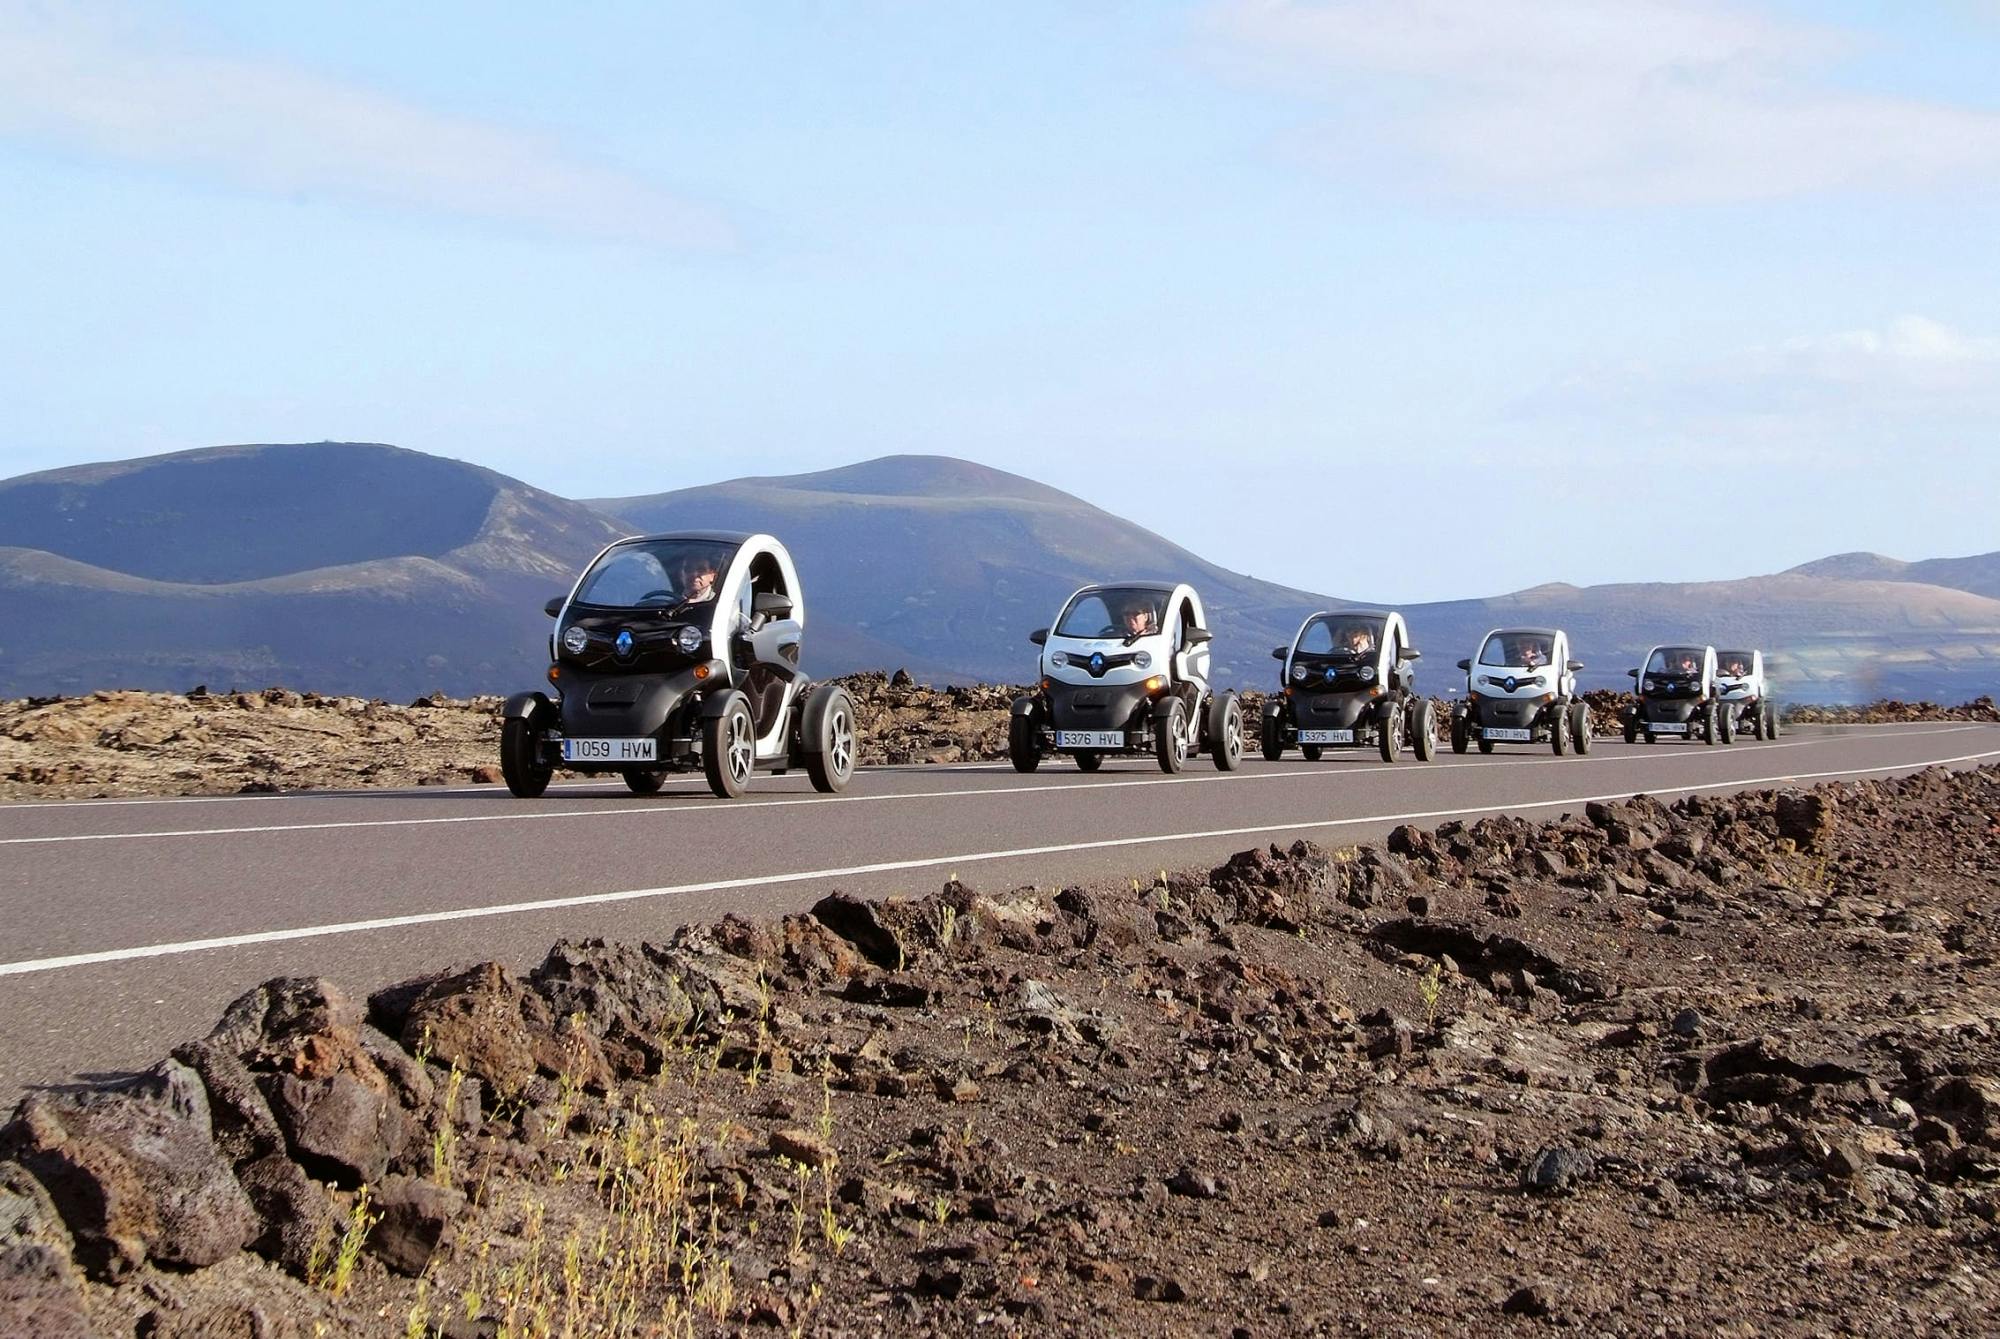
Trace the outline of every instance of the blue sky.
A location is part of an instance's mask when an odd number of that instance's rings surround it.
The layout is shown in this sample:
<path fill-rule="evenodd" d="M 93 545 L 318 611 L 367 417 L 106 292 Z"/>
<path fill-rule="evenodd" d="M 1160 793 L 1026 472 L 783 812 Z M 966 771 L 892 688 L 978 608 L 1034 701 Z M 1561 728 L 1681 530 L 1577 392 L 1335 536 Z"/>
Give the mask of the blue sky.
<path fill-rule="evenodd" d="M 482 463 L 574 497 L 635 493 L 915 450 L 966 456 L 1068 488 L 1229 566 L 1317 591 L 1387 601 L 1485 594 L 1544 582 L 1735 577 L 1858 547 L 1914 558 L 2000 549 L 2000 305 L 2000 2 L 1759 4 L 1663 0 L 1363 0 L 1341 3 L 591 5 L 577 7 L 0 4 L 1 474 L 235 441 L 380 440 Z"/>

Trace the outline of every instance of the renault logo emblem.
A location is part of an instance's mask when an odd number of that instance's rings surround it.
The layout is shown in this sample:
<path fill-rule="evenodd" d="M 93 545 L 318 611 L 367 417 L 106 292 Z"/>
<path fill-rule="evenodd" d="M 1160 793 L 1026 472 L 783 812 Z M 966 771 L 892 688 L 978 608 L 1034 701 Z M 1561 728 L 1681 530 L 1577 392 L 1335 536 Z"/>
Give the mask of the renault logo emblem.
<path fill-rule="evenodd" d="M 614 644 L 616 654 L 621 658 L 630 658 L 636 644 L 630 629 L 621 629 L 617 635 Z"/>
<path fill-rule="evenodd" d="M 1509 692 L 1515 691 L 1518 685 L 1515 677 L 1510 675 L 1505 679 L 1504 684 L 1505 689 Z"/>
<path fill-rule="evenodd" d="M 1095 652 L 1090 658 L 1089 665 L 1093 674 L 1100 674 L 1105 668 L 1105 657 L 1102 652 Z"/>
<path fill-rule="evenodd" d="M 1337 678 L 1337 670 L 1333 667 L 1329 666 L 1323 671 L 1325 681 L 1331 683 Z"/>

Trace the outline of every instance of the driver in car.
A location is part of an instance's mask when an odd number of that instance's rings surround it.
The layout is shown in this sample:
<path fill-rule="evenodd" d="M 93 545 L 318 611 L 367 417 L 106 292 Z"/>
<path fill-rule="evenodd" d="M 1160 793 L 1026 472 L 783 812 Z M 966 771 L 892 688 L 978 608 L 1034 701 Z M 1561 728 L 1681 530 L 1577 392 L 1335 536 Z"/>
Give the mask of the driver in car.
<path fill-rule="evenodd" d="M 1674 671 L 1677 675 L 1691 677 L 1698 673 L 1698 667 L 1696 659 L 1692 652 L 1683 650 L 1679 655 L 1674 667 Z"/>
<path fill-rule="evenodd" d="M 1516 663 L 1531 670 L 1537 669 L 1546 663 L 1547 653 L 1540 638 L 1522 638 L 1519 644 Z"/>
<path fill-rule="evenodd" d="M 1343 649 L 1352 656 L 1359 658 L 1372 653 L 1376 647 L 1371 629 L 1365 625 L 1356 624 L 1351 627 L 1345 632 Z"/>
<path fill-rule="evenodd" d="M 1157 613 L 1149 601 L 1138 599 L 1127 603 L 1121 614 L 1121 624 L 1127 640 L 1135 640 L 1139 637 L 1153 635 L 1159 631 Z"/>
<path fill-rule="evenodd" d="M 1748 673 L 1748 666 L 1739 658 L 1734 658 L 1728 662 L 1724 672 L 1731 677 L 1745 677 Z"/>
<path fill-rule="evenodd" d="M 711 556 L 699 554 L 688 557 L 682 564 L 680 583 L 680 600 L 685 604 L 706 602 L 715 599 L 718 573 L 715 561 Z"/>

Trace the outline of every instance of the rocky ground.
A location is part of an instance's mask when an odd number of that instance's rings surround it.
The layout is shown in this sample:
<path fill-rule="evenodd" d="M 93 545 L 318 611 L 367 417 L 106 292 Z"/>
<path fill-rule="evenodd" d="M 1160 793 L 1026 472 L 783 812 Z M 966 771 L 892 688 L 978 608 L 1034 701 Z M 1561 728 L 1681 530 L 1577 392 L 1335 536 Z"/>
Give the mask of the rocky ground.
<path fill-rule="evenodd" d="M 251 693 L 101 691 L 73 698 L 0 700 L 0 799 L 232 793 L 302 789 L 455 785 L 498 781 L 499 698 L 421 698 L 407 706 L 273 688 Z M 926 687 L 900 672 L 858 674 L 841 680 L 855 697 L 864 764 L 912 764 L 1004 759 L 1009 705 L 1025 688 L 1002 685 Z M 1955 708 L 1889 702 L 1865 708 L 1798 707 L 1787 714 L 1794 721 L 1824 723 L 1943 720 L 2000 720 L 1990 697 Z M 1588 693 L 1597 735 L 1615 736 L 1631 695 L 1600 690 Z M 1250 745 L 1256 747 L 1263 693 L 1243 694 Z M 1448 719 L 1449 704 L 1439 698 L 1440 720 Z"/>
<path fill-rule="evenodd" d="M 1398 830 L 1379 848 L 1248 850 L 1221 866 L 1056 893 L 964 887 L 873 905 L 832 894 L 806 915 L 688 927 L 666 944 L 560 943 L 526 979 L 476 964 L 359 1000 L 324 980 L 272 981 L 242 996 L 211 1033 L 122 1090 L 33 1094 L 0 1135 L 0 1333 L 135 1335 L 921 1334 L 970 1332 L 1228 1334 L 1582 1332 L 1648 1334 L 1989 1334 L 2000 1326 L 2000 937 L 2000 769 L 1734 797 L 1614 803 L 1538 826 L 1516 818 Z"/>

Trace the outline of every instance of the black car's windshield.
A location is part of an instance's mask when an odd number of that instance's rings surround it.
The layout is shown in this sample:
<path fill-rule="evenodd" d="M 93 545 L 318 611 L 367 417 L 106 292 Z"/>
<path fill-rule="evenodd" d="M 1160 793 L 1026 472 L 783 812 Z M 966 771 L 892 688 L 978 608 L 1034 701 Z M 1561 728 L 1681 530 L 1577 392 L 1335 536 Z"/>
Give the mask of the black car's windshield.
<path fill-rule="evenodd" d="M 1553 638 L 1543 633 L 1505 632 L 1490 635 L 1482 648 L 1477 663 L 1483 666 L 1537 669 L 1548 665 L 1553 657 Z"/>
<path fill-rule="evenodd" d="M 1083 592 L 1073 599 L 1056 628 L 1056 636 L 1088 639 L 1113 638 L 1132 640 L 1159 632 L 1162 626 L 1166 592 L 1134 588 L 1103 588 Z"/>
<path fill-rule="evenodd" d="M 1663 647 L 1657 649 L 1649 660 L 1645 672 L 1650 675 L 1687 676 L 1698 676 L 1702 671 L 1704 652 L 1703 648 L 1683 647 Z"/>
<path fill-rule="evenodd" d="M 1718 672 L 1725 676 L 1735 678 L 1745 677 L 1751 674 L 1754 661 L 1753 653 L 1745 651 L 1720 651 L 1718 655 Z"/>
<path fill-rule="evenodd" d="M 673 608 L 714 600 L 737 545 L 717 540 L 638 540 L 612 547 L 587 571 L 575 598 L 578 603 L 619 608 Z"/>
<path fill-rule="evenodd" d="M 1301 632 L 1297 646 L 1298 654 L 1320 657 L 1344 656 L 1358 659 L 1373 657 L 1380 646 L 1386 619 L 1348 615 L 1322 615 L 1314 618 Z"/>

